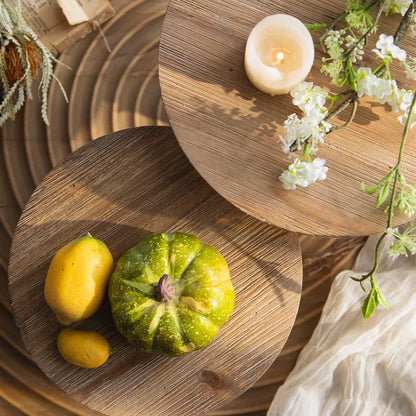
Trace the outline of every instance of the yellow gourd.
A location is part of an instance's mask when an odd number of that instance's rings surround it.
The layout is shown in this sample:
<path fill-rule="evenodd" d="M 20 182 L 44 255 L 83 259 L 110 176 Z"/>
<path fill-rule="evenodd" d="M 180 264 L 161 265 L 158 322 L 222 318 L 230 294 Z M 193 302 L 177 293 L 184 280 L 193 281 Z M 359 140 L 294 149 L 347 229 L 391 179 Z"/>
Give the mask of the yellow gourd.
<path fill-rule="evenodd" d="M 61 324 L 66 325 L 85 319 L 93 314 L 100 306 L 106 294 L 107 284 L 113 268 L 113 258 L 107 246 L 101 241 L 94 238 L 90 234 L 72 241 L 60 249 L 52 259 L 45 282 L 44 293 L 46 301 L 56 315 Z"/>
<path fill-rule="evenodd" d="M 110 354 L 110 348 L 106 339 L 97 332 L 77 330 L 69 328 L 65 328 L 58 334 L 57 345 L 58 349 L 62 357 L 67 361 L 74 365 L 86 368 L 95 368 L 100 366 L 106 362 Z"/>

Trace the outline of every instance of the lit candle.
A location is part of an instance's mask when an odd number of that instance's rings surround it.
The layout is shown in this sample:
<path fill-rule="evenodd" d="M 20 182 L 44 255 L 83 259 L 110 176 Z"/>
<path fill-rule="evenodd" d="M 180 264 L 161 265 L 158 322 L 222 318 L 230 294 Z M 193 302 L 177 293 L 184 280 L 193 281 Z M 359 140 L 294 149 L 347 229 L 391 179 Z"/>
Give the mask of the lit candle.
<path fill-rule="evenodd" d="M 292 16 L 281 14 L 276 14 L 265 18 L 258 23 L 251 32 L 247 41 L 245 55 L 245 68 L 248 78 L 258 89 L 271 95 L 288 93 L 291 89 L 306 78 L 312 66 L 314 58 L 314 47 L 312 37 L 303 23 L 298 19 Z"/>

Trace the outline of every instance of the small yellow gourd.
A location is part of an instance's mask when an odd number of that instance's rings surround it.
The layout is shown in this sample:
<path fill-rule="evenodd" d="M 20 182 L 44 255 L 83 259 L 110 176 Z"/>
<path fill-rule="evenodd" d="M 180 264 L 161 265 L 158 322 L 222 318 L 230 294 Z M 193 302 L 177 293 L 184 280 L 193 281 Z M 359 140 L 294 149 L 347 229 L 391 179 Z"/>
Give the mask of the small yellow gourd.
<path fill-rule="evenodd" d="M 80 367 L 89 368 L 95 368 L 100 366 L 106 362 L 110 354 L 110 347 L 106 339 L 101 335 L 92 331 L 77 330 L 69 328 L 63 328 L 59 334 L 57 340 L 57 346 L 60 353 L 63 358 L 70 363 Z"/>
<path fill-rule="evenodd" d="M 64 325 L 69 325 L 87 318 L 97 311 L 106 294 L 107 284 L 113 268 L 113 258 L 107 246 L 101 241 L 94 238 L 89 234 L 72 241 L 61 248 L 52 259 L 45 282 L 44 293 L 47 303 L 55 313 L 60 323 Z"/>

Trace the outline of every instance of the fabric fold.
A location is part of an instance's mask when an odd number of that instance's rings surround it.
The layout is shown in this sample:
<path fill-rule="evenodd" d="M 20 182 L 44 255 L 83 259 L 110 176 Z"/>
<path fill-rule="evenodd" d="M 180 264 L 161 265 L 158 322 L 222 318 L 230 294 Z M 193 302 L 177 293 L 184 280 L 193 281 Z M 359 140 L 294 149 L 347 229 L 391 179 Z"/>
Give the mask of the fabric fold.
<path fill-rule="evenodd" d="M 266 416 L 351 416 L 355 415 L 366 416 L 412 416 L 416 414 L 416 272 L 414 256 L 391 258 L 388 253 L 388 247 L 392 242 L 392 238 L 386 238 L 381 248 L 381 261 L 376 278 L 377 284 L 389 304 L 389 311 L 380 305 L 369 320 L 364 321 L 361 314 L 360 304 L 366 296 L 358 283 L 353 281 L 350 276 L 359 277 L 373 267 L 374 251 L 379 236 L 371 236 L 359 254 L 353 269 L 341 272 L 334 280 L 320 320 L 310 340 L 301 352 L 295 367 L 277 393 Z"/>

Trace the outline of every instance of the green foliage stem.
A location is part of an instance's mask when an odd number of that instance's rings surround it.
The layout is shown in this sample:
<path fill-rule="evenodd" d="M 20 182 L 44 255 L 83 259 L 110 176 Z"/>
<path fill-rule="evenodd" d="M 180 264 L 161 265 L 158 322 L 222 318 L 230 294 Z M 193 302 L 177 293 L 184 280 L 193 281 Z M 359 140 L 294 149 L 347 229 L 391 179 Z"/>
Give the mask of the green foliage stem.
<path fill-rule="evenodd" d="M 323 30 L 323 34 L 318 38 L 322 49 L 330 56 L 323 59 L 322 71 L 331 77 L 333 82 L 338 86 L 348 85 L 349 89 L 333 97 L 330 108 L 336 101 L 340 100 L 340 104 L 330 111 L 322 121 L 327 122 L 334 117 L 348 108 L 352 105 L 351 115 L 345 124 L 331 128 L 332 131 L 345 127 L 353 121 L 358 105 L 357 82 L 360 76 L 354 68 L 355 59 L 361 58 L 356 54 L 357 50 L 367 43 L 368 36 L 376 31 L 383 11 L 384 0 L 373 0 L 365 2 L 358 0 L 348 0 L 346 9 L 328 24 L 321 24 L 309 25 L 310 31 Z M 380 261 L 380 250 L 382 243 L 389 234 L 397 240 L 390 248 L 391 256 L 416 252 L 416 226 L 412 224 L 402 233 L 392 229 L 395 210 L 401 211 L 411 217 L 416 211 L 416 185 L 408 185 L 400 170 L 407 138 L 412 122 L 412 114 L 415 107 L 416 93 L 414 92 L 412 101 L 402 136 L 396 165 L 374 186 L 367 188 L 363 184 L 363 190 L 370 194 L 377 194 L 377 207 L 381 207 L 388 201 L 385 211 L 387 215 L 386 229 L 381 235 L 375 248 L 373 269 L 359 278 L 352 277 L 365 290 L 364 282 L 370 280 L 370 290 L 362 305 L 362 312 L 364 319 L 368 319 L 380 303 L 387 308 L 388 304 L 377 285 L 375 277 Z M 394 44 L 398 46 L 416 18 L 416 0 L 413 0 L 403 17 L 394 35 Z M 372 72 L 377 76 L 382 78 L 385 72 L 391 78 L 389 71 L 389 59 L 383 59 L 383 63 Z M 369 15 L 373 8 L 378 8 L 374 19 Z M 334 30 L 342 21 L 345 25 L 340 30 Z M 305 147 L 308 143 L 308 137 L 304 142 Z M 306 146 L 303 153 L 305 158 Z M 292 151 L 298 150 L 292 147 Z"/>
<path fill-rule="evenodd" d="M 390 251 L 395 249 L 397 253 L 406 254 L 406 248 L 413 253 L 416 253 L 416 234 L 410 234 L 415 228 L 412 223 L 406 231 L 402 234 L 397 231 L 390 231 L 393 225 L 393 221 L 397 198 L 397 190 L 401 177 L 400 168 L 408 135 L 410 128 L 413 110 L 416 104 L 416 93 L 414 93 L 408 116 L 403 133 L 396 165 L 376 186 L 365 190 L 371 194 L 381 187 L 377 200 L 377 206 L 381 205 L 387 198 L 390 190 L 390 183 L 393 180 L 389 203 L 387 208 L 388 218 L 385 232 L 380 237 L 376 245 L 374 257 L 374 264 L 372 270 L 358 279 L 352 278 L 359 282 L 364 289 L 363 282 L 370 278 L 371 288 L 370 293 L 364 301 L 362 309 L 364 319 L 368 319 L 380 303 L 387 307 L 387 303 L 378 288 L 375 279 L 375 275 L 378 269 L 380 260 L 380 248 L 381 244 L 387 235 L 392 234 L 399 242 L 390 247 Z M 377 295 L 382 301 L 377 302 Z"/>

